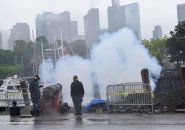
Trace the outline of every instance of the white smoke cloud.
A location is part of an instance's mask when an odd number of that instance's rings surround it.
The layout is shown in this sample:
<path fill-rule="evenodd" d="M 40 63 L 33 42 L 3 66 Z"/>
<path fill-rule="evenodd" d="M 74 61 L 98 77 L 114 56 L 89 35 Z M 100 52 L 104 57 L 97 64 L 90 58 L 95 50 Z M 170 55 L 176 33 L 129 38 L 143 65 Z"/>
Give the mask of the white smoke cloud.
<path fill-rule="evenodd" d="M 113 34 L 107 33 L 101 37 L 100 43 L 93 48 L 91 56 L 91 60 L 85 60 L 77 56 L 68 56 L 63 59 L 61 59 L 56 63 L 55 68 L 51 63 L 51 61 L 46 61 L 45 64 L 40 66 L 40 71 L 41 79 L 45 79 L 47 84 L 53 84 L 60 83 L 63 85 L 63 89 L 64 101 L 71 102 L 70 95 L 70 85 L 72 81 L 72 77 L 75 75 L 79 75 L 79 80 L 84 84 L 85 94 L 84 99 L 86 103 L 90 101 L 93 97 L 93 91 L 92 84 L 90 76 L 92 72 L 96 72 L 100 88 L 101 95 L 105 100 L 106 96 L 106 86 L 112 84 L 124 83 L 133 82 L 141 82 L 141 71 L 143 68 L 147 68 L 152 76 L 159 77 L 161 71 L 161 67 L 158 63 L 155 57 L 150 56 L 148 51 L 136 38 L 131 30 L 125 28 Z M 155 84 L 152 78 L 151 79 L 151 84 Z M 46 71 L 42 71 L 44 66 L 45 70 Z"/>
<path fill-rule="evenodd" d="M 73 82 L 73 77 L 74 75 L 78 75 L 79 79 L 84 85 L 85 92 L 86 98 L 88 101 L 92 98 L 93 90 L 90 79 L 90 62 L 89 60 L 85 60 L 80 57 L 76 56 L 67 56 L 62 59 L 60 59 L 56 64 L 54 69 L 54 65 L 51 60 L 48 60 L 41 64 L 39 71 L 40 71 L 41 78 L 41 82 L 45 82 L 43 83 L 47 85 L 46 86 L 53 84 L 57 84 L 58 83 L 62 84 L 63 88 L 63 93 L 64 101 L 71 102 L 70 95 L 70 87 L 72 80 Z M 43 71 L 44 70 L 46 71 Z"/>
<path fill-rule="evenodd" d="M 131 30 L 125 28 L 113 34 L 107 34 L 102 37 L 100 45 L 95 47 L 93 50 L 92 55 L 92 60 L 94 71 L 97 73 L 99 81 L 102 85 L 103 86 L 110 84 L 114 84 L 130 82 L 141 82 L 141 71 L 143 68 L 147 68 L 152 75 L 152 76 L 159 77 L 160 75 L 161 69 L 162 69 L 155 57 L 150 56 L 149 52 L 148 51 L 140 42 L 136 40 L 136 38 Z M 152 78 L 150 83 L 154 84 Z"/>

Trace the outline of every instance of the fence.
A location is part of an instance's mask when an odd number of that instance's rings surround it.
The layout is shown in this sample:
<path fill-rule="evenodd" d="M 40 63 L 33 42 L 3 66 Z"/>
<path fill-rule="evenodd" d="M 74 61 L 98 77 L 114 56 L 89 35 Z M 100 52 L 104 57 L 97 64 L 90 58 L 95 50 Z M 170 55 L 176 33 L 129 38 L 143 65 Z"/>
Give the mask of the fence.
<path fill-rule="evenodd" d="M 29 94 L 27 87 L 26 89 L 18 90 L 13 90 L 1 91 L 0 94 L 0 107 L 4 107 L 8 108 L 12 106 L 12 102 L 15 101 L 17 102 L 17 106 L 24 106 L 28 104 L 30 104 L 30 92 Z"/>
<path fill-rule="evenodd" d="M 149 84 L 137 83 L 125 83 L 127 84 L 123 84 L 111 85 L 107 86 L 107 96 L 108 108 L 108 112 L 112 112 L 117 109 L 117 111 L 132 111 L 130 110 L 136 111 L 136 107 L 139 108 L 138 106 L 145 106 L 147 108 L 151 108 L 151 112 L 153 112 L 153 101 L 151 88 Z"/>

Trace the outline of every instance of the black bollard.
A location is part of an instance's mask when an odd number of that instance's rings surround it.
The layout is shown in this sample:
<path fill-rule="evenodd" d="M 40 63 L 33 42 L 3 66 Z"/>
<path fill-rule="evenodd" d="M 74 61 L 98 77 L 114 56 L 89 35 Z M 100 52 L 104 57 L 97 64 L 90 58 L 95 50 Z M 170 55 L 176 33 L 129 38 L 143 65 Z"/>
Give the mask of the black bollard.
<path fill-rule="evenodd" d="M 20 116 L 20 107 L 17 106 L 17 102 L 15 101 L 12 102 L 13 106 L 11 107 L 10 108 L 10 116 Z"/>

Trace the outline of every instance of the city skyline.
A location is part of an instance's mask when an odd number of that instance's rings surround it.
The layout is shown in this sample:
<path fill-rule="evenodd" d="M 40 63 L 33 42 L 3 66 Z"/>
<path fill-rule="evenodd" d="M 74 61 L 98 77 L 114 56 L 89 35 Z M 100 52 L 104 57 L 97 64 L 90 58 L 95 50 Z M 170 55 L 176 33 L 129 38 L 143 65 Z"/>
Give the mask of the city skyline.
<path fill-rule="evenodd" d="M 31 40 L 30 35 L 30 28 L 28 24 L 26 23 L 16 23 L 12 28 L 10 32 L 10 36 L 8 40 L 8 49 L 13 50 L 14 50 L 15 41 L 18 40 L 22 40 L 27 41 L 27 42 Z"/>
<path fill-rule="evenodd" d="M 36 22 L 36 37 L 43 36 L 45 36 L 50 44 L 56 40 L 61 40 L 61 38 L 65 41 L 70 42 L 72 38 L 72 28 L 77 34 L 73 34 L 74 35 L 78 35 L 78 31 L 77 33 L 76 31 L 77 29 L 74 30 L 75 26 L 77 26 L 77 23 L 75 23 L 76 25 L 71 26 L 74 21 L 72 22 L 70 18 L 70 12 L 66 11 L 59 14 L 54 13 L 50 12 L 45 12 L 41 14 L 37 15 Z M 73 36 L 76 37 L 78 36 Z"/>
<path fill-rule="evenodd" d="M 56 40 L 61 40 L 61 39 L 68 42 L 72 41 L 72 31 L 73 33 L 74 40 L 78 40 L 74 38 L 78 38 L 78 33 L 77 20 L 75 24 L 74 23 L 73 25 L 74 21 L 72 23 L 70 16 L 70 12 L 68 11 L 64 11 L 66 12 L 59 13 L 59 14 L 51 12 L 45 12 L 41 14 L 38 14 L 35 20 L 36 24 L 36 36 L 35 38 L 42 36 L 43 36 L 48 40 L 49 44 L 53 43 Z M 118 31 L 124 27 L 130 28 L 134 33 L 138 40 L 141 40 L 140 21 L 140 13 L 139 4 L 137 3 L 133 3 L 126 5 L 120 6 L 119 1 L 120 0 L 112 0 L 112 6 L 107 7 L 108 15 L 108 26 L 107 30 L 108 32 L 113 33 Z M 99 43 L 99 36 L 103 33 L 100 28 L 99 12 L 99 8 L 93 8 L 87 11 L 89 12 L 84 17 L 84 25 L 85 39 L 90 49 L 91 47 L 92 49 L 92 44 L 97 43 Z M 11 34 L 9 40 L 9 46 L 13 46 L 13 42 L 17 40 L 23 39 L 22 37 L 23 35 L 19 36 L 11 31 Z M 19 32 L 18 34 L 21 32 L 17 30 Z M 15 38 L 17 37 L 18 39 Z"/>
<path fill-rule="evenodd" d="M 69 0 L 64 2 L 60 0 L 55 0 L 55 2 L 47 0 L 34 1 L 21 0 L 17 0 L 15 3 L 10 0 L 1 0 L 0 3 L 0 9 L 1 13 L 0 18 L 1 19 L 0 24 L 0 30 L 10 30 L 12 26 L 16 23 L 21 22 L 25 22 L 29 24 L 31 29 L 35 31 L 35 19 L 37 15 L 46 11 L 50 11 L 54 13 L 60 13 L 65 11 L 69 11 L 71 14 L 71 20 L 74 20 L 79 22 L 78 29 L 79 27 L 79 34 L 84 34 L 84 27 L 83 18 L 90 8 L 97 8 L 99 9 L 100 17 L 100 25 L 101 29 L 104 28 L 108 28 L 107 8 L 111 5 L 112 0 L 82 0 L 83 4 L 77 4 L 78 2 L 74 0 Z M 169 32 L 174 29 L 175 25 L 177 25 L 177 4 L 181 4 L 185 1 L 181 0 L 173 0 L 169 1 L 165 0 L 158 2 L 159 0 L 154 1 L 138 0 L 120 0 L 120 5 L 126 5 L 134 2 L 138 2 L 140 5 L 141 29 L 142 39 L 150 39 L 152 36 L 152 31 L 155 25 L 161 25 L 162 28 L 165 36 L 165 34 L 169 35 Z M 168 3 L 167 5 L 165 4 Z"/>

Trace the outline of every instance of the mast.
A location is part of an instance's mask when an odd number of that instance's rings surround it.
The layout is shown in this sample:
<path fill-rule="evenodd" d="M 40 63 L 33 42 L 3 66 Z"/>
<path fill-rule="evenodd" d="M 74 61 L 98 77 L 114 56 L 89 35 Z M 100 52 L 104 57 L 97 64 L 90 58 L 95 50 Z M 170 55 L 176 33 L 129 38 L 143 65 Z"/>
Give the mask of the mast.
<path fill-rule="evenodd" d="M 44 78 L 43 76 L 44 86 L 46 84 L 45 71 L 45 61 L 43 47 L 43 43 L 41 42 L 42 55 L 43 68 L 43 74 Z"/>
<path fill-rule="evenodd" d="M 62 51 L 62 56 L 64 59 L 64 52 L 63 54 L 64 48 L 66 49 L 64 46 L 62 38 L 62 26 L 60 29 L 61 35 L 61 39 Z M 67 42 L 68 45 L 70 50 L 71 50 L 72 55 L 74 55 L 74 52 L 70 44 Z"/>
<path fill-rule="evenodd" d="M 62 59 L 64 59 L 64 55 L 63 50 L 64 52 L 63 48 L 64 50 L 63 41 L 62 38 L 63 40 L 62 33 L 62 27 L 60 27 L 61 39 L 62 52 Z"/>
<path fill-rule="evenodd" d="M 56 45 L 55 47 L 56 43 L 55 45 L 56 41 L 56 38 L 54 36 L 54 45 L 53 43 L 54 47 L 54 50 L 53 48 L 54 52 L 54 64 L 56 64 L 56 58 L 57 60 L 56 55 Z"/>
<path fill-rule="evenodd" d="M 33 42 L 34 53 L 33 60 L 33 74 L 36 75 L 37 73 L 36 60 L 36 48 L 34 36 L 33 29 L 32 31 L 32 36 L 33 40 L 32 38 Z"/>
<path fill-rule="evenodd" d="M 56 45 L 55 46 L 58 54 L 59 60 L 61 57 L 59 51 L 58 45 L 56 40 Z"/>

